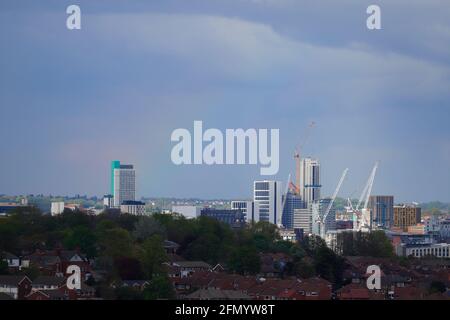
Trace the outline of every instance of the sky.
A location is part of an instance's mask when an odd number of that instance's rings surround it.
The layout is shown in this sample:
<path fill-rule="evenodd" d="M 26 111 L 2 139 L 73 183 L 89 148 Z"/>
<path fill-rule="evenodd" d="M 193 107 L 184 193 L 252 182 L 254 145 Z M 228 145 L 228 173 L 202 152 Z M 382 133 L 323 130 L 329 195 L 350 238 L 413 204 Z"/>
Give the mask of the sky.
<path fill-rule="evenodd" d="M 254 179 L 274 179 L 286 182 L 288 175 L 295 173 L 294 148 L 305 141 L 305 131 L 311 121 L 317 123 L 303 147 L 302 154 L 320 159 L 323 196 L 332 194 L 344 169 L 350 169 L 338 196 L 358 198 L 376 160 L 380 162 L 372 193 L 394 195 L 396 202 L 450 201 L 450 2 L 434 0 L 366 0 L 314 1 L 288 0 L 233 0 L 71 1 L 59 0 L 50 1 L 1 0 L 0 8 L 0 194 L 102 195 L 109 192 L 110 160 L 135 164 L 138 195 L 147 197 L 250 198 Z M 171 160 L 171 132 L 179 127 L 193 131 L 193 120 L 202 120 L 205 128 L 231 129 L 238 128 L 280 128 L 280 170 L 276 176 L 260 176 L 259 165 L 175 166 Z M 67 30 L 66 7 L 75 3 L 81 7 L 81 30 Z M 381 7 L 381 30 L 368 30 L 366 8 L 375 3 Z"/>

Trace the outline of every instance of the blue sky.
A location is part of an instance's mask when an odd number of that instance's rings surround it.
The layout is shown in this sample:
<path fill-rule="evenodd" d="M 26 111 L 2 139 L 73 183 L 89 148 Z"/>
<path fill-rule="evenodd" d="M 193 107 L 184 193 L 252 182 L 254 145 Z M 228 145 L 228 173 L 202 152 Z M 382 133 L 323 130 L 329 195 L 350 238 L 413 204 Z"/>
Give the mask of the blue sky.
<path fill-rule="evenodd" d="M 274 178 L 285 181 L 289 173 L 294 173 L 293 151 L 311 120 L 318 123 L 304 149 L 305 154 L 318 157 L 322 165 L 323 194 L 331 194 L 344 168 L 350 168 L 348 177 L 341 190 L 341 195 L 358 197 L 375 161 L 379 160 L 380 164 L 373 190 L 373 194 L 393 194 L 397 201 L 450 201 L 450 3 L 436 0 L 422 1 L 416 0 L 376 1 L 382 11 L 382 30 L 370 31 L 366 28 L 366 7 L 374 1 L 227 0 L 77 1 L 29 1 L 3 0 L 0 4 L 0 163 L 0 193 L 13 194 L 41 193 L 48 194 L 103 194 L 109 191 L 109 162 L 114 159 L 135 164 L 138 172 L 138 195 L 215 198 L 243 198 L 251 196 L 252 181 L 259 178 L 259 166 L 174 166 L 170 159 L 170 133 L 177 128 L 192 128 L 194 120 L 203 120 L 205 128 L 280 128 L 280 172 Z M 66 7 L 71 4 L 79 4 L 82 11 L 82 31 L 66 30 Z"/>

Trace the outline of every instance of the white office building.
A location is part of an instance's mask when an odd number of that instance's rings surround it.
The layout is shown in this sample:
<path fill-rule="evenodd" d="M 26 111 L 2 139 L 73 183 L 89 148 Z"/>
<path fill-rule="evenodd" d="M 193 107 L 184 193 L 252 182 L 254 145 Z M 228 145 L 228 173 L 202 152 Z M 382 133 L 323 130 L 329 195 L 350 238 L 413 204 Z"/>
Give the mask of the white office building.
<path fill-rule="evenodd" d="M 258 204 L 253 201 L 242 201 L 238 200 L 236 201 L 232 201 L 231 204 L 231 208 L 232 210 L 236 210 L 240 209 L 244 215 L 245 221 L 248 223 L 254 222 L 258 222 L 259 220 L 259 215 Z"/>
<path fill-rule="evenodd" d="M 309 204 L 307 208 L 296 209 L 292 210 L 294 211 L 293 224 L 294 229 L 302 229 L 304 235 L 308 235 L 313 233 L 313 217 L 312 206 L 310 205 Z"/>
<path fill-rule="evenodd" d="M 436 244 L 420 245 L 402 245 L 402 256 L 412 256 L 417 258 L 421 258 L 427 256 L 434 256 L 440 258 L 450 258 L 450 244 L 446 243 L 434 243 Z"/>
<path fill-rule="evenodd" d="M 114 206 L 114 199 L 112 195 L 105 195 L 103 198 L 103 204 L 105 208 L 110 208 Z"/>
<path fill-rule="evenodd" d="M 282 217 L 282 183 L 279 181 L 273 181 L 265 180 L 263 181 L 254 181 L 254 203 L 258 206 L 259 216 L 259 221 L 267 221 L 277 225 L 281 225 Z"/>
<path fill-rule="evenodd" d="M 120 207 L 121 213 L 123 213 L 140 216 L 145 215 L 145 203 L 140 201 L 123 201 Z"/>
<path fill-rule="evenodd" d="M 65 204 L 63 201 L 59 201 L 57 202 L 52 202 L 51 205 L 51 215 L 53 216 L 61 214 L 64 212 Z"/>
<path fill-rule="evenodd" d="M 124 165 L 120 164 L 119 166 L 113 169 L 113 189 L 114 207 L 120 207 L 124 201 L 135 201 L 136 191 L 135 171 L 133 165 Z"/>
<path fill-rule="evenodd" d="M 319 160 L 310 158 L 302 158 L 300 165 L 300 195 L 302 200 L 307 203 L 311 203 L 320 199 L 321 186 L 320 181 L 320 165 Z"/>
<path fill-rule="evenodd" d="M 172 213 L 177 213 L 183 216 L 188 219 L 195 218 L 199 217 L 201 212 L 201 208 L 196 206 L 190 205 L 176 205 L 172 206 Z"/>

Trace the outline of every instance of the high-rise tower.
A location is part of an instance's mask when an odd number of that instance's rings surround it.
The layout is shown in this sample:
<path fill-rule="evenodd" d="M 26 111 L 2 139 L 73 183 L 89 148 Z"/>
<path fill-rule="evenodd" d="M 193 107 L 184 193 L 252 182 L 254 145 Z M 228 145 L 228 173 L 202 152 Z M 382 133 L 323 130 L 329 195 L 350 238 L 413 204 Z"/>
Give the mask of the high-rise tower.
<path fill-rule="evenodd" d="M 112 193 L 114 200 L 113 202 L 115 207 L 119 207 L 124 201 L 134 201 L 136 194 L 135 171 L 133 165 L 125 165 L 120 164 L 120 161 L 112 161 L 111 170 L 111 174 L 112 178 L 111 183 L 111 187 Z"/>
<path fill-rule="evenodd" d="M 257 206 L 259 213 L 259 221 L 267 221 L 280 226 L 282 219 L 282 189 L 281 182 L 277 181 L 271 181 L 265 180 L 263 181 L 254 181 L 254 202 Z"/>
<path fill-rule="evenodd" d="M 320 192 L 321 188 L 320 179 L 320 165 L 319 160 L 310 158 L 310 157 L 301 159 L 300 168 L 301 177 L 300 182 L 300 195 L 302 200 L 307 203 L 311 203 L 320 199 Z"/>

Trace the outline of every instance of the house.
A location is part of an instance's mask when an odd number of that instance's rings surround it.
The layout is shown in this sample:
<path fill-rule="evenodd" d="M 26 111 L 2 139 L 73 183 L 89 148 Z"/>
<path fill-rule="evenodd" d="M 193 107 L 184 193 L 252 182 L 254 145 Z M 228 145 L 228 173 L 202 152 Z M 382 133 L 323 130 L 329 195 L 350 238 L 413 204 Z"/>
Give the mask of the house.
<path fill-rule="evenodd" d="M 265 253 L 260 255 L 261 266 L 260 271 L 260 275 L 266 278 L 277 278 L 282 274 L 287 263 L 293 261 L 290 257 L 282 253 Z"/>
<path fill-rule="evenodd" d="M 168 260 L 167 262 L 171 264 L 175 263 L 174 262 L 180 261 L 184 261 L 187 260 L 182 257 L 174 253 L 168 253 L 167 256 Z"/>
<path fill-rule="evenodd" d="M 20 258 L 8 252 L 4 252 L 0 254 L 0 256 L 4 262 L 5 261 L 8 265 L 8 268 L 11 270 L 15 271 L 20 269 Z"/>
<path fill-rule="evenodd" d="M 168 264 L 163 264 L 163 266 L 166 271 L 169 278 L 176 278 L 181 277 L 181 268 L 178 266 L 176 266 Z"/>
<path fill-rule="evenodd" d="M 297 284 L 296 289 L 296 293 L 294 296 L 295 300 L 331 300 L 332 296 L 332 284 L 328 281 L 322 278 L 318 277 L 311 278 L 302 280 Z"/>
<path fill-rule="evenodd" d="M 175 289 L 177 293 L 182 294 L 186 292 L 193 290 L 191 289 L 196 289 L 207 288 L 211 282 L 216 276 L 215 273 L 208 271 L 198 271 L 193 273 L 188 276 L 178 277 L 174 277 L 170 278 Z"/>
<path fill-rule="evenodd" d="M 59 288 L 58 290 L 62 292 L 67 296 L 68 296 L 69 300 L 80 300 L 95 299 L 96 293 L 96 292 L 95 288 L 89 286 L 82 282 L 81 284 L 81 288 L 72 290 L 73 289 L 68 289 L 66 284 Z"/>
<path fill-rule="evenodd" d="M 194 272 L 203 271 L 207 271 L 211 270 L 211 265 L 205 262 L 201 261 L 177 261 L 172 263 L 172 265 L 180 268 L 181 274 L 182 276 L 186 276 Z"/>
<path fill-rule="evenodd" d="M 224 272 L 226 270 L 224 266 L 223 265 L 218 263 L 218 264 L 215 265 L 212 269 L 212 271 L 217 272 Z"/>
<path fill-rule="evenodd" d="M 393 289 L 393 292 L 390 298 L 396 300 L 421 300 L 424 298 L 425 292 L 421 289 L 415 286 L 408 286 L 406 287 L 397 287 Z"/>
<path fill-rule="evenodd" d="M 0 276 L 0 293 L 9 294 L 12 298 L 20 300 L 25 298 L 26 295 L 31 291 L 32 287 L 32 283 L 30 279 L 26 276 L 1 275 Z"/>
<path fill-rule="evenodd" d="M 338 300 L 369 300 L 370 298 L 370 292 L 368 288 L 363 284 L 352 283 L 343 287 L 337 291 L 337 296 L 336 296 Z"/>
<path fill-rule="evenodd" d="M 126 287 L 133 288 L 142 291 L 144 290 L 146 286 L 150 284 L 151 283 L 147 280 L 123 280 L 119 282 L 117 282 L 112 284 L 111 287 L 115 288 Z"/>
<path fill-rule="evenodd" d="M 62 277 L 50 276 L 38 276 L 32 283 L 32 289 L 33 291 L 42 290 L 54 290 L 58 289 L 64 285 L 66 284 L 66 278 Z"/>
<path fill-rule="evenodd" d="M 61 259 L 57 256 L 53 254 L 49 254 L 46 252 L 37 250 L 36 252 L 30 255 L 24 257 L 22 264 L 23 267 L 29 267 L 33 266 L 39 269 L 40 273 L 51 276 L 58 275 L 63 275 L 63 271 L 62 266 Z"/>
<path fill-rule="evenodd" d="M 64 294 L 61 290 L 37 290 L 32 292 L 26 296 L 26 300 L 68 300 L 68 296 Z"/>
<path fill-rule="evenodd" d="M 295 289 L 298 284 L 298 279 L 261 279 L 258 284 L 252 287 L 247 290 L 249 295 L 254 299 L 259 300 L 285 300 L 289 298 L 285 296 L 288 290 Z"/>
<path fill-rule="evenodd" d="M 61 258 L 62 270 L 65 272 L 70 265 L 76 265 L 80 268 L 81 274 L 83 279 L 87 280 L 92 272 L 90 263 L 86 256 L 82 254 L 79 250 L 63 250 L 57 249 L 55 253 L 57 255 Z"/>
<path fill-rule="evenodd" d="M 177 251 L 180 245 L 172 241 L 166 240 L 164 240 L 163 246 L 167 254 L 176 254 Z"/>
<path fill-rule="evenodd" d="M 32 254 L 25 257 L 22 262 L 22 266 L 25 267 L 34 266 L 38 268 L 42 274 L 50 276 L 65 276 L 66 274 L 67 267 L 71 265 L 77 265 L 80 269 L 82 276 L 86 281 L 92 271 L 89 261 L 86 256 L 79 252 L 79 250 L 64 250 L 60 248 L 53 250 L 37 250 Z"/>
<path fill-rule="evenodd" d="M 207 288 L 205 289 L 200 289 L 192 293 L 185 296 L 185 300 L 249 300 L 252 298 L 240 290 L 226 290 L 211 288 Z"/>

